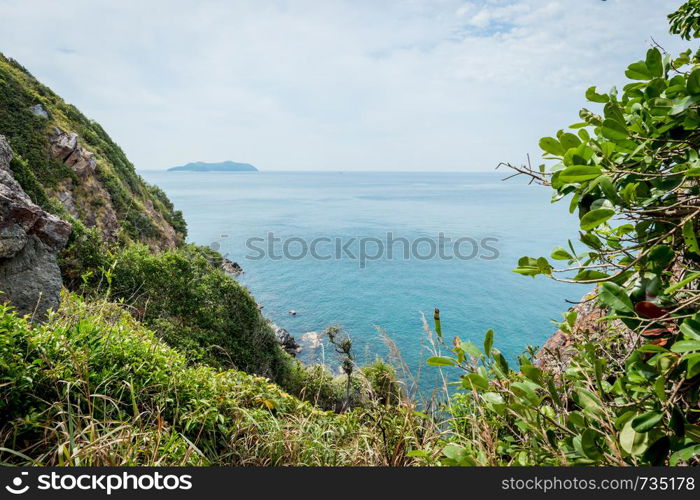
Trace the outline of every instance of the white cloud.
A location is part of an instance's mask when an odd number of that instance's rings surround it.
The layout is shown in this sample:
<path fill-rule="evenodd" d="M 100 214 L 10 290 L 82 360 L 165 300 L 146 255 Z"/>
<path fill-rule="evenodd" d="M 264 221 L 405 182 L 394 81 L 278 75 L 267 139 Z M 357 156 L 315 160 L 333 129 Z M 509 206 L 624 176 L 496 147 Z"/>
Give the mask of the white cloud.
<path fill-rule="evenodd" d="M 234 2 L 190 0 L 182 1 L 0 0 L 0 51 L 19 60 L 41 80 L 93 118 L 101 122 L 139 168 L 162 168 L 190 161 L 231 159 L 250 162 L 264 169 L 486 170 L 502 160 L 520 161 L 528 152 L 537 154 L 537 139 L 577 120 L 577 110 L 585 103 L 581 93 L 592 83 L 607 87 L 624 82 L 624 66 L 643 56 L 651 36 L 673 51 L 684 45 L 668 37 L 665 15 L 682 1 L 622 0 L 499 0 L 484 1 L 414 0 L 409 2 L 325 1 Z"/>

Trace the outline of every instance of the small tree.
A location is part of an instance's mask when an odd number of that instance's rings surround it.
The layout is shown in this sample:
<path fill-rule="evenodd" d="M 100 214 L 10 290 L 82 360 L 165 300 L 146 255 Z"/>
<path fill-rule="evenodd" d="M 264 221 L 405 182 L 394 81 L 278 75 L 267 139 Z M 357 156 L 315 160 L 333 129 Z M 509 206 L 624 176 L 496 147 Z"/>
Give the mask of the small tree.
<path fill-rule="evenodd" d="M 352 386 L 352 375 L 354 368 L 354 358 L 352 352 L 352 341 L 348 335 L 338 326 L 330 326 L 324 331 L 335 351 L 342 357 L 341 368 L 347 378 L 346 383 L 345 398 L 343 404 L 342 411 L 347 410 L 350 406 L 350 397 Z"/>

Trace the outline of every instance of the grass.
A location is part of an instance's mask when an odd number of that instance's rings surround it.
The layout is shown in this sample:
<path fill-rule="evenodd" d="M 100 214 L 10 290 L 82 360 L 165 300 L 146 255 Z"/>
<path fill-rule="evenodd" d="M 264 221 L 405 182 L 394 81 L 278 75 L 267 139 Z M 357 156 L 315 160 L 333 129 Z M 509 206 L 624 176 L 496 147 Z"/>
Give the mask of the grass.
<path fill-rule="evenodd" d="M 407 457 L 408 451 L 423 447 L 431 433 L 407 402 L 395 404 L 376 402 L 342 414 L 324 411 L 289 394 L 268 379 L 234 370 L 218 370 L 203 364 L 191 364 L 182 354 L 166 345 L 119 306 L 105 301 L 87 301 L 66 291 L 61 306 L 43 325 L 31 324 L 4 305 L 0 310 L 0 433 L 0 464 L 66 465 L 411 465 L 414 459 Z"/>

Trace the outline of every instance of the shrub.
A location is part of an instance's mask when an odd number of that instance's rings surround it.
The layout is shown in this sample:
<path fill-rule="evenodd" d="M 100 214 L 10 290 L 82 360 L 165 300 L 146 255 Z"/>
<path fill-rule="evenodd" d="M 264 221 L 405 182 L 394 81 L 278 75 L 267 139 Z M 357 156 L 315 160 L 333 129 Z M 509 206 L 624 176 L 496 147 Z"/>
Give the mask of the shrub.
<path fill-rule="evenodd" d="M 279 346 L 269 325 L 258 309 L 255 301 L 249 292 L 215 265 L 221 259 L 210 250 L 192 245 L 155 254 L 146 246 L 134 244 L 109 256 L 90 276 L 87 289 L 96 295 L 106 294 L 112 299 L 128 304 L 136 317 L 142 320 L 170 345 L 179 349 L 193 361 L 204 362 L 216 367 L 230 367 L 279 379 L 283 378 L 289 363 L 288 357 Z"/>
<path fill-rule="evenodd" d="M 287 394 L 267 379 L 233 370 L 220 371 L 204 365 L 193 365 L 175 350 L 166 346 L 119 306 L 101 301 L 85 302 L 72 294 L 64 294 L 60 310 L 41 325 L 32 325 L 4 306 L 0 307 L 0 439 L 0 464 L 66 465 L 403 465 L 411 463 L 404 450 L 421 445 L 411 408 L 393 408 L 390 413 L 367 408 L 338 415 L 318 409 Z"/>
<path fill-rule="evenodd" d="M 544 275 L 560 281 L 597 284 L 594 300 L 606 314 L 601 320 L 605 327 L 603 336 L 574 338 L 574 356 L 559 375 L 549 366 L 536 366 L 531 351 L 518 359 L 519 369 L 514 370 L 493 346 L 493 332 L 487 333 L 483 350 L 456 339 L 450 357 L 435 356 L 428 362 L 438 366 L 458 366 L 465 372 L 449 408 L 453 437 L 437 454 L 443 464 L 537 465 L 556 464 L 654 465 L 699 464 L 700 451 L 699 399 L 700 385 L 700 248 L 697 243 L 700 215 L 700 106 L 700 56 L 687 51 L 675 58 L 653 46 L 644 59 L 629 66 L 625 74 L 632 80 L 619 95 L 615 89 L 601 94 L 592 86 L 586 93 L 587 100 L 604 105 L 602 116 L 583 108 L 580 123 L 539 142 L 546 158 L 557 162 L 550 168 L 510 167 L 553 189 L 553 202 L 570 197 L 570 212 L 578 211 L 581 249 L 571 242 L 546 257 L 522 257 L 515 272 L 528 276 Z M 575 315 L 567 314 L 563 331 L 575 324 Z M 565 261 L 564 268 L 557 268 L 553 261 Z M 691 33 L 674 24 L 675 32 Z M 442 339 L 437 313 L 436 333 Z"/>

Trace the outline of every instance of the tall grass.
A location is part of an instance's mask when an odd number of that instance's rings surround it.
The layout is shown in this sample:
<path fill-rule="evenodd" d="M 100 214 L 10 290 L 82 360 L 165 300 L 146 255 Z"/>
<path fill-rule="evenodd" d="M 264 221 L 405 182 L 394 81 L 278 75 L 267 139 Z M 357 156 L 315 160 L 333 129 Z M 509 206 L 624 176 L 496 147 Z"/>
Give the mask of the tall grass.
<path fill-rule="evenodd" d="M 384 401 L 369 398 L 367 404 L 342 414 L 322 410 L 287 393 L 268 379 L 234 370 L 218 370 L 202 364 L 191 364 L 181 353 L 165 345 L 118 305 L 98 300 L 87 302 L 73 294 L 64 293 L 61 309 L 51 315 L 45 324 L 33 325 L 6 307 L 0 307 L 0 464 L 66 465 L 412 465 L 417 460 L 408 456 L 412 450 L 422 449 L 432 437 L 429 426 L 407 399 Z"/>

